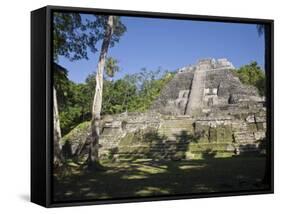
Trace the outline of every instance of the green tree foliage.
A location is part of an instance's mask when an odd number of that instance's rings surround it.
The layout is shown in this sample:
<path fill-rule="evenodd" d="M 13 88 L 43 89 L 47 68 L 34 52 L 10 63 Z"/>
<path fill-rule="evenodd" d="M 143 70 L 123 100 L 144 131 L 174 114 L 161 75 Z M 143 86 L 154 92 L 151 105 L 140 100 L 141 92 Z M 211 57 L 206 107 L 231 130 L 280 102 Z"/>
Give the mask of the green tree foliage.
<path fill-rule="evenodd" d="M 88 85 L 83 83 L 84 84 L 75 84 L 74 82 L 67 80 L 67 86 L 68 84 L 67 92 L 61 93 L 61 91 L 58 91 L 63 95 L 63 99 L 57 99 L 60 100 L 59 107 L 59 112 L 61 129 L 62 135 L 63 135 L 68 132 L 73 128 L 79 123 L 85 120 L 87 120 L 91 117 L 89 109 L 90 109 L 91 103 L 89 99 L 92 95 Z"/>
<path fill-rule="evenodd" d="M 72 96 L 70 88 L 71 83 L 68 79 L 68 71 L 64 68 L 55 63 L 53 65 L 53 71 L 54 69 L 53 76 L 54 84 L 57 91 L 57 97 L 59 109 L 64 107 L 64 106 L 68 104 L 67 101 L 70 96 Z"/>
<path fill-rule="evenodd" d="M 55 12 L 53 16 L 53 52 L 54 60 L 57 61 L 59 56 L 64 56 L 72 60 L 76 60 L 84 58 L 88 59 L 87 48 L 88 47 L 94 52 L 98 51 L 95 46 L 97 42 L 101 36 L 101 32 L 97 29 L 94 34 L 88 31 L 91 27 L 88 22 L 83 22 L 80 14 L 76 13 L 69 13 Z"/>
<path fill-rule="evenodd" d="M 122 78 L 114 81 L 104 80 L 102 115 L 111 114 L 116 114 L 126 112 L 142 112 L 148 110 L 152 103 L 160 94 L 161 89 L 165 86 L 167 82 L 171 80 L 174 75 L 173 73 L 167 71 L 163 72 L 160 69 L 156 71 L 146 71 L 144 68 L 141 72 L 130 75 L 126 75 Z M 91 119 L 91 110 L 92 100 L 94 96 L 94 91 L 96 82 L 95 79 L 95 74 L 91 74 L 86 78 L 85 83 L 76 84 L 67 78 L 67 71 L 64 73 L 55 72 L 55 81 L 60 81 L 59 86 L 57 90 L 59 103 L 59 111 L 62 135 L 67 134 L 72 129 L 80 123 Z"/>
<path fill-rule="evenodd" d="M 132 102 L 128 108 L 131 111 L 137 111 L 142 112 L 146 110 L 150 107 L 152 103 L 160 94 L 161 90 L 166 84 L 166 83 L 172 79 L 173 75 L 171 72 L 166 71 L 162 73 L 161 69 L 159 69 L 155 71 L 148 71 L 145 69 L 141 69 L 143 70 L 139 73 L 135 75 L 135 84 L 138 89 L 136 99 Z"/>
<path fill-rule="evenodd" d="M 264 96 L 265 94 L 265 74 L 263 70 L 258 66 L 257 62 L 252 62 L 248 64 L 241 67 L 237 70 L 235 70 L 235 73 L 239 78 L 242 83 L 255 86 L 258 90 L 261 96 Z"/>
<path fill-rule="evenodd" d="M 104 92 L 103 99 L 104 101 L 102 110 L 102 114 L 114 114 L 123 112 L 128 111 L 129 105 L 136 96 L 136 92 L 137 92 L 135 85 L 132 84 L 129 80 L 130 79 L 121 79 L 114 82 L 108 81 L 105 82 Z"/>
<path fill-rule="evenodd" d="M 59 62 L 59 56 L 63 56 L 67 58 L 71 61 L 83 59 L 88 59 L 89 50 L 94 53 L 98 51 L 96 47 L 98 41 L 102 40 L 104 36 L 107 16 L 96 15 L 89 15 L 83 18 L 81 14 L 73 13 L 69 13 L 55 12 L 53 15 L 53 58 L 54 62 Z M 76 84 L 67 79 L 67 71 L 56 63 L 54 63 L 54 85 L 57 91 L 57 96 L 61 129 L 63 135 L 68 132 L 79 123 L 90 118 L 91 117 L 90 112 L 92 102 L 95 89 L 95 74 L 90 75 L 84 84 Z M 117 41 L 118 43 L 120 38 L 126 30 L 126 28 L 121 21 L 119 16 L 114 19 L 114 30 L 110 44 L 112 48 Z M 112 67 L 112 71 L 116 73 L 115 67 Z"/>
<path fill-rule="evenodd" d="M 62 135 L 68 132 L 73 128 L 79 123 L 90 118 L 90 112 L 89 110 L 91 106 L 91 100 L 90 100 L 93 96 L 94 86 L 95 88 L 95 82 L 90 77 L 86 79 L 86 83 L 77 84 L 69 80 L 67 75 L 67 70 L 58 65 L 54 63 L 54 84 L 56 87 L 57 92 L 58 108 Z"/>
<path fill-rule="evenodd" d="M 105 69 L 106 73 L 107 76 L 112 80 L 113 77 L 115 73 L 119 71 L 120 69 L 118 65 L 118 60 L 117 60 L 112 57 L 108 57 L 106 61 Z"/>
<path fill-rule="evenodd" d="M 55 12 L 53 15 L 53 51 L 54 61 L 58 62 L 58 56 L 63 56 L 67 58 L 72 61 L 82 59 L 88 59 L 88 50 L 94 53 L 98 51 L 96 46 L 98 41 L 103 40 L 106 24 L 107 16 L 97 15 L 89 15 L 88 18 L 84 18 L 78 13 L 71 13 Z M 119 42 L 120 38 L 126 30 L 126 26 L 122 24 L 119 16 L 114 19 L 114 29 L 111 41 L 111 48 L 115 43 Z"/>

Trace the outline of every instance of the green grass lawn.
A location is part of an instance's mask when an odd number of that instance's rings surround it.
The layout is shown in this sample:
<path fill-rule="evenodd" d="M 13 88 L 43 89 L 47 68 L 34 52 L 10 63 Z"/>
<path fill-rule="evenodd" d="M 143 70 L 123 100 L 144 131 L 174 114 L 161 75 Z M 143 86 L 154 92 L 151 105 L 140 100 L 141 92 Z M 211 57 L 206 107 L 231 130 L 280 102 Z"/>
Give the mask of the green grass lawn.
<path fill-rule="evenodd" d="M 260 183 L 264 175 L 265 161 L 264 157 L 241 157 L 217 158 L 209 158 L 201 160 L 171 161 L 165 161 L 157 162 L 150 160 L 130 160 L 119 162 L 103 162 L 104 171 L 92 172 L 81 170 L 76 166 L 71 167 L 72 174 L 61 176 L 54 175 L 54 201 L 60 201 L 98 199 L 118 198 L 152 196 L 180 194 L 201 193 L 249 190 L 257 190 L 266 188 Z"/>

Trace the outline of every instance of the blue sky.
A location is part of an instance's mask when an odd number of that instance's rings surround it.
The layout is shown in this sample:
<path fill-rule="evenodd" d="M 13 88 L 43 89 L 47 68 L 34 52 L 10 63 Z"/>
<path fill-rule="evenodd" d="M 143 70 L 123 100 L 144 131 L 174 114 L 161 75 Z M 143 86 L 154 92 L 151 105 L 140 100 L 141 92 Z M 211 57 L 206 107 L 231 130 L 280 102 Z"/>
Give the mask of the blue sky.
<path fill-rule="evenodd" d="M 155 70 L 160 67 L 163 69 L 174 70 L 190 64 L 195 64 L 200 58 L 227 58 L 233 63 L 235 67 L 239 67 L 252 61 L 257 61 L 263 68 L 264 64 L 264 41 L 263 36 L 259 36 L 255 24 L 243 24 L 179 20 L 130 17 L 122 17 L 121 20 L 127 26 L 127 31 L 121 38 L 119 43 L 109 50 L 108 56 L 114 57 L 119 61 L 120 71 L 115 77 L 116 79 L 121 78 L 126 74 L 130 74 L 138 72 L 143 68 L 150 70 Z M 63 57 L 59 57 L 59 63 L 69 71 L 68 76 L 70 80 L 79 83 L 84 82 L 87 76 L 96 70 L 99 52 L 94 53 L 96 54 L 89 53 L 89 60 L 82 60 L 71 62 L 67 59 Z M 100 51 L 100 42 L 97 47 Z"/>

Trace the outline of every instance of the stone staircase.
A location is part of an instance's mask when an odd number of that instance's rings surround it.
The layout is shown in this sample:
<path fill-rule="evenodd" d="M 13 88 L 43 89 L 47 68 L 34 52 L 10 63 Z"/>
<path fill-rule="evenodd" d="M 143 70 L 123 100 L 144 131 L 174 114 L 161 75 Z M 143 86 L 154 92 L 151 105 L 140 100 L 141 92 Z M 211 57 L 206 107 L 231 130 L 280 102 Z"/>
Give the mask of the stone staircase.
<path fill-rule="evenodd" d="M 162 124 L 160 128 L 158 130 L 158 134 L 163 137 L 167 139 L 165 140 L 172 141 L 179 140 L 184 138 L 188 138 L 188 136 L 193 129 L 193 120 L 191 120 L 184 118 L 179 118 L 177 119 L 165 120 Z"/>
<path fill-rule="evenodd" d="M 259 144 L 257 141 L 255 134 L 253 131 L 248 130 L 248 127 L 246 123 L 244 123 L 240 125 L 240 130 L 235 131 L 233 134 L 235 145 L 234 144 L 236 151 L 237 154 L 244 153 L 256 153 L 260 151 Z"/>
<path fill-rule="evenodd" d="M 166 140 L 161 141 L 149 143 L 145 145 L 143 144 L 134 145 L 126 146 L 119 146 L 118 155 L 118 159 L 124 159 L 128 158 L 133 159 L 142 158 L 155 159 L 159 159 L 164 160 L 162 159 L 171 160 L 178 160 L 183 159 L 185 158 L 185 154 L 188 148 L 188 143 L 186 142 L 181 142 Z"/>
<path fill-rule="evenodd" d="M 234 133 L 234 137 L 235 143 L 242 144 L 250 144 L 255 143 L 256 140 L 253 132 L 247 131 L 239 131 Z"/>
<path fill-rule="evenodd" d="M 114 152 L 118 146 L 118 142 L 125 136 L 125 132 L 122 131 L 122 125 L 120 121 L 114 121 L 116 122 L 111 121 L 107 121 L 104 125 L 99 141 L 100 147 L 99 154 L 101 158 L 104 156 L 108 156 L 110 152 Z"/>
<path fill-rule="evenodd" d="M 230 124 L 231 117 L 215 118 L 211 118 L 196 120 L 186 115 L 176 116 L 163 116 L 157 120 L 157 126 L 149 126 L 145 125 L 145 121 L 137 123 L 135 119 L 131 120 L 127 120 L 126 128 L 131 131 L 124 131 L 120 122 L 108 122 L 104 127 L 103 133 L 100 140 L 101 147 L 100 151 L 100 155 L 106 157 L 112 157 L 117 160 L 128 159 L 142 159 L 167 160 L 178 160 L 185 159 L 187 154 L 200 154 L 208 151 L 212 151 L 218 155 L 239 154 L 259 154 L 260 150 L 260 146 L 259 140 L 264 138 L 264 131 L 258 131 L 254 124 L 244 121 L 239 120 Z M 194 137 L 197 130 L 209 130 L 208 140 L 211 142 L 206 143 L 202 142 Z M 210 140 L 213 135 L 215 140 Z M 212 133 L 210 130 L 210 126 L 212 126 Z"/>
<path fill-rule="evenodd" d="M 189 135 L 191 130 L 193 130 L 193 120 L 189 119 L 185 117 L 186 118 L 179 118 L 167 119 L 162 121 L 161 125 L 153 135 L 147 140 L 145 138 L 141 140 L 136 139 L 132 136 L 130 140 L 125 144 L 121 143 L 118 147 L 118 150 L 116 158 L 121 159 L 125 159 L 127 158 L 132 159 L 143 158 L 164 160 L 179 160 L 185 158 L 185 154 L 188 150 L 190 139 Z"/>
<path fill-rule="evenodd" d="M 194 77 L 192 83 L 191 90 L 190 94 L 189 99 L 185 113 L 185 114 L 190 115 L 195 115 L 199 113 L 201 113 L 201 111 L 203 104 L 203 100 L 205 84 L 206 72 L 205 70 L 197 69 L 194 74 Z"/>
<path fill-rule="evenodd" d="M 260 148 L 259 144 L 254 144 L 255 143 L 251 144 L 243 144 L 235 145 L 236 153 L 236 154 L 255 153 L 260 153 Z"/>

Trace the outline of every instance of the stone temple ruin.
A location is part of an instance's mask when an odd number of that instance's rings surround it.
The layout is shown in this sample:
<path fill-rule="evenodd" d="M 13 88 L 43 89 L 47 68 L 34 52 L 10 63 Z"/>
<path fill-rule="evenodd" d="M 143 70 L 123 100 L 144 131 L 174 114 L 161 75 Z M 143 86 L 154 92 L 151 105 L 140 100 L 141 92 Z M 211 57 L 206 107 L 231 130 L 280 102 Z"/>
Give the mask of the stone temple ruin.
<path fill-rule="evenodd" d="M 255 87 L 242 84 L 233 72 L 234 66 L 226 59 L 201 59 L 197 64 L 179 69 L 172 80 L 163 88 L 160 95 L 151 107 L 150 111 L 143 113 L 129 113 L 104 117 L 100 146 L 100 157 L 114 159 L 133 158 L 170 159 L 174 160 L 187 159 L 208 156 L 216 156 L 216 157 L 246 153 L 259 153 L 264 152 L 264 146 L 266 130 L 266 110 L 264 106 L 265 99 L 261 97 Z M 63 138 L 64 150 L 70 156 L 77 156 L 82 158 L 86 156 L 90 129 L 90 123 L 86 121 Z"/>
<path fill-rule="evenodd" d="M 226 114 L 233 113 L 240 111 L 244 105 L 253 107 L 257 105 L 260 107 L 262 105 L 263 99 L 254 87 L 244 85 L 239 81 L 238 77 L 235 77 L 231 71 L 235 67 L 226 59 L 220 59 L 216 60 L 212 59 L 205 59 L 199 61 L 197 65 L 180 69 L 173 80 L 165 87 L 160 96 L 153 106 L 154 109 L 159 109 L 159 112 L 163 114 L 182 115 L 188 115 L 192 117 L 201 115 L 214 114 L 217 112 Z"/>

